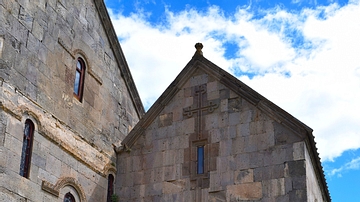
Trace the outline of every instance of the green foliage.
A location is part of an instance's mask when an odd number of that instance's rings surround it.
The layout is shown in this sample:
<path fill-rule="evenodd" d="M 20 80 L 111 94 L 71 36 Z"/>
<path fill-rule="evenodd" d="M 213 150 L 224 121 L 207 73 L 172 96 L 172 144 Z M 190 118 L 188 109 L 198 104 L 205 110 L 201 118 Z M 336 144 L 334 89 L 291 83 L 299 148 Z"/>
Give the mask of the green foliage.
<path fill-rule="evenodd" d="M 114 194 L 111 196 L 111 202 L 118 202 L 119 198 L 118 195 Z"/>

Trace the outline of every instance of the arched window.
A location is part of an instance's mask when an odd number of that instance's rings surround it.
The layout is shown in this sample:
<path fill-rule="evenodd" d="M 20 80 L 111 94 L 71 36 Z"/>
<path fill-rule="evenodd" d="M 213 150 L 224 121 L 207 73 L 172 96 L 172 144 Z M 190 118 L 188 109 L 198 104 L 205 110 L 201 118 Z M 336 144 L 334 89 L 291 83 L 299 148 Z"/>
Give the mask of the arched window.
<path fill-rule="evenodd" d="M 107 198 L 107 202 L 112 202 L 111 197 L 112 199 L 112 195 L 114 194 L 114 176 L 111 174 L 109 174 L 108 179 L 108 189 Z"/>
<path fill-rule="evenodd" d="M 69 192 L 65 194 L 63 202 L 75 202 L 75 199 L 73 195 Z"/>
<path fill-rule="evenodd" d="M 20 175 L 27 178 L 29 177 L 30 168 L 31 160 L 32 147 L 34 130 L 34 125 L 32 121 L 28 119 L 25 121 L 25 125 L 23 139 L 23 143 L 21 159 L 20 168 Z"/>
<path fill-rule="evenodd" d="M 83 93 L 84 79 L 86 66 L 85 68 L 85 62 L 80 58 L 77 59 L 76 68 L 75 78 L 74 87 L 74 94 L 76 98 L 80 101 L 82 100 Z"/>

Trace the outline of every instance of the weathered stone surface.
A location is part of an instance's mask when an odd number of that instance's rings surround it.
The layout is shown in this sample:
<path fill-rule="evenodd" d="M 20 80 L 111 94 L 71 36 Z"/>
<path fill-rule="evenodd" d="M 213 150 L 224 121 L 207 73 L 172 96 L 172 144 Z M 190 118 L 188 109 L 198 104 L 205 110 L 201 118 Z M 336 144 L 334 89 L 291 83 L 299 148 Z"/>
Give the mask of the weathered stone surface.
<path fill-rule="evenodd" d="M 17 1 L 1 0 L 0 5 L 0 156 L 0 167 L 3 172 L 1 182 L 12 179 L 12 183 L 8 184 L 1 183 L 0 189 L 9 191 L 1 192 L 0 200 L 11 201 L 62 201 L 63 196 L 54 196 L 42 191 L 41 186 L 43 181 L 56 185 L 64 177 L 73 177 L 80 188 L 76 189 L 86 195 L 86 201 L 105 201 L 107 188 L 107 175 L 111 173 L 115 175 L 115 156 L 112 144 L 119 144 L 133 127 L 143 113 L 141 103 L 128 71 L 125 61 L 120 57 L 122 53 L 118 44 L 110 42 L 114 36 L 109 36 L 109 26 L 102 23 L 110 23 L 106 11 L 99 8 L 105 3 L 91 0 L 79 1 L 59 1 L 53 0 Z M 28 118 L 35 124 L 29 179 L 19 176 L 24 129 L 24 123 Z M 86 64 L 84 94 L 81 102 L 74 97 L 73 92 L 77 57 L 82 57 Z M 139 161 L 133 167 L 142 166 Z M 158 171 L 156 177 L 164 174 Z M 163 165 L 161 160 L 157 167 Z"/>
<path fill-rule="evenodd" d="M 227 186 L 227 198 L 231 199 L 230 200 L 230 201 L 246 200 L 258 200 L 262 198 L 263 197 L 262 190 L 262 184 L 259 182 L 256 182 L 252 183 L 248 183 L 236 185 L 231 185 Z"/>

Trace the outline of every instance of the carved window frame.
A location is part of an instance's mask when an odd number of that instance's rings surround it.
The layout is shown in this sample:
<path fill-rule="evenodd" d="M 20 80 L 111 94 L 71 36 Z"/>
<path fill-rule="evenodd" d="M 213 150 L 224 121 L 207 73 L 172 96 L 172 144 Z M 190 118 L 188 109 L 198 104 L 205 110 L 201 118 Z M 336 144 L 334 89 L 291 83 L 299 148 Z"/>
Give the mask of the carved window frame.
<path fill-rule="evenodd" d="M 69 192 L 67 192 L 64 197 L 64 198 L 63 202 L 76 202 L 75 197 Z"/>
<path fill-rule="evenodd" d="M 77 57 L 76 64 L 76 68 L 74 82 L 73 93 L 75 98 L 82 102 L 83 95 L 84 89 L 85 74 L 87 67 L 85 60 L 84 61 L 83 57 Z"/>
<path fill-rule="evenodd" d="M 207 178 L 208 176 L 209 168 L 208 163 L 209 165 L 208 158 L 209 153 L 208 148 L 209 148 L 208 143 L 208 139 L 204 139 L 200 140 L 192 141 L 191 147 L 191 177 L 192 179 L 203 178 Z M 203 166 L 202 173 L 198 173 L 198 149 L 199 147 L 203 147 Z"/>
<path fill-rule="evenodd" d="M 112 196 L 114 193 L 114 188 L 115 178 L 113 174 L 109 174 L 108 176 L 108 180 L 107 195 L 107 202 L 112 202 Z"/>
<path fill-rule="evenodd" d="M 23 142 L 20 165 L 20 173 L 19 173 L 22 177 L 29 178 L 30 168 L 31 162 L 32 148 L 34 136 L 35 126 L 32 120 L 28 119 L 26 119 L 24 126 L 23 138 Z"/>

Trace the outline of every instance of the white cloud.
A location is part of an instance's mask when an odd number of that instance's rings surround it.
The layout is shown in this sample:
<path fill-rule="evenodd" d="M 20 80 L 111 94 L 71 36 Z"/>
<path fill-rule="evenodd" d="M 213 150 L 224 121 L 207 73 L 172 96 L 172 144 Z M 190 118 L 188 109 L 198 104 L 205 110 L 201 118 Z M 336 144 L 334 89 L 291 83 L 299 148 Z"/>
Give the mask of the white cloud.
<path fill-rule="evenodd" d="M 330 171 L 328 173 L 329 176 L 333 176 L 335 175 L 339 177 L 342 177 L 342 173 L 349 170 L 359 170 L 360 168 L 360 157 L 353 159 L 349 162 L 342 166 L 338 168 L 333 169 Z"/>
<path fill-rule="evenodd" d="M 196 42 L 202 42 L 204 46 L 203 50 L 205 57 L 224 69 L 237 75 L 241 80 L 290 113 L 314 129 L 314 133 L 321 157 L 325 160 L 331 160 L 340 155 L 346 150 L 360 148 L 360 113 L 356 111 L 360 98 L 360 20 L 360 8 L 359 1 L 352 1 L 348 5 L 341 7 L 335 4 L 329 6 L 303 10 L 297 13 L 291 13 L 278 8 L 262 11 L 267 14 L 261 18 L 254 18 L 251 10 L 239 8 L 232 17 L 226 17 L 218 7 L 210 7 L 207 12 L 199 12 L 193 9 L 188 9 L 176 14 L 166 9 L 166 17 L 161 24 L 154 26 L 148 22 L 146 16 L 140 13 L 125 17 L 121 13 L 115 14 L 109 11 L 117 34 L 121 40 L 121 44 L 140 94 L 146 108 L 152 104 L 172 81 L 191 58 L 195 51 L 193 47 Z M 223 44 L 228 42 L 235 43 L 240 47 L 236 58 L 228 59 L 224 56 L 225 50 Z M 246 76 L 239 76 L 239 72 L 257 74 L 254 78 L 250 79 Z"/>

